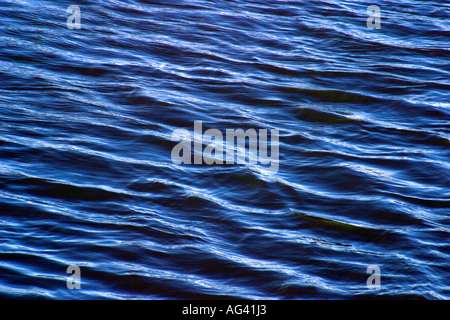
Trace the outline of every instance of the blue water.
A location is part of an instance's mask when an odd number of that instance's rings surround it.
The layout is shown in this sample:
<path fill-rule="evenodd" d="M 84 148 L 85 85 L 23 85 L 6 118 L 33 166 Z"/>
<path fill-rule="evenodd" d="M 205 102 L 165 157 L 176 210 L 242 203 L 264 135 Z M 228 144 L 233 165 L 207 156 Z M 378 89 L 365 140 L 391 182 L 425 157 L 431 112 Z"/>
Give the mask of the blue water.
<path fill-rule="evenodd" d="M 177 299 L 182 298 L 319 299 L 387 298 L 450 299 L 450 160 L 450 3 L 446 1 L 315 1 L 273 0 L 85 1 L 1 0 L 0 9 L 0 298 L 89 299 Z M 203 121 L 203 128 L 279 129 L 279 171 L 270 173 L 260 164 L 173 164 L 171 134 L 177 129 L 193 130 L 193 121 Z M 81 29 L 67 29 L 67 6 L 75 4 L 81 8 Z M 367 28 L 367 6 L 378 3 L 381 10 L 381 29 Z M 66 285 L 68 265 L 81 267 L 81 289 L 69 290 Z M 382 275 L 379 290 L 367 288 L 367 266 L 377 264 Z"/>

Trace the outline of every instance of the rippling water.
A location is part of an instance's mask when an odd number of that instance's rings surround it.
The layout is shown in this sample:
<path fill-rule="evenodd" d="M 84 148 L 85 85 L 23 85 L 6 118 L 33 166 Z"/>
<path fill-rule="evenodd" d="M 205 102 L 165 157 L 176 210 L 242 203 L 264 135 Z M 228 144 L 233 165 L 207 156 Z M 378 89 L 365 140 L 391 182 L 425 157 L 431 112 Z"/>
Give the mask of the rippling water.
<path fill-rule="evenodd" d="M 35 1 L 0 1 L 0 298 L 102 298 L 264 298 L 268 299 L 384 297 L 450 299 L 449 265 L 450 151 L 450 4 L 445 1 L 381 1 L 381 29 L 367 29 L 367 7 L 376 1 L 216 1 L 197 0 L 163 1 Z M 193 131 L 193 121 L 203 121 L 203 128 L 251 128 L 280 130 L 280 171 L 271 174 L 258 165 L 177 165 L 171 161 L 172 131 L 182 128 Z M 81 8 L 81 30 L 66 28 L 67 6 L 74 4 Z M 68 265 L 81 267 L 81 290 L 68 290 L 66 285 Z M 381 270 L 381 289 L 367 289 L 368 265 L 378 265 Z"/>

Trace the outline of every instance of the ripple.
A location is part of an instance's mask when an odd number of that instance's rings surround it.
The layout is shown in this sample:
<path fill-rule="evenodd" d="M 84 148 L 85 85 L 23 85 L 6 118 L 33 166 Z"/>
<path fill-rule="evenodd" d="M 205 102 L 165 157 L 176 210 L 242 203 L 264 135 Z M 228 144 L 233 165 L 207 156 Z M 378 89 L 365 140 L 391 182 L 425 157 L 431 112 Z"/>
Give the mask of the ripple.
<path fill-rule="evenodd" d="M 0 38 L 0 56 L 0 299 L 448 299 L 449 167 L 450 145 L 448 5 L 434 1 L 386 1 L 381 5 L 382 29 L 368 30 L 366 6 L 360 2 L 318 1 L 226 1 L 185 0 L 170 4 L 162 1 L 104 1 L 81 2 L 82 30 L 66 29 L 66 7 L 56 3 L 31 1 L 9 1 L 1 7 Z M 280 133 L 280 168 L 276 174 L 257 164 L 175 165 L 170 159 L 174 129 L 192 130 L 194 121 L 203 121 L 205 129 L 277 129 Z M 376 292 L 366 289 L 367 266 L 376 264 L 382 269 L 382 288 Z M 67 266 L 75 264 L 82 269 L 82 290 L 67 290 Z"/>

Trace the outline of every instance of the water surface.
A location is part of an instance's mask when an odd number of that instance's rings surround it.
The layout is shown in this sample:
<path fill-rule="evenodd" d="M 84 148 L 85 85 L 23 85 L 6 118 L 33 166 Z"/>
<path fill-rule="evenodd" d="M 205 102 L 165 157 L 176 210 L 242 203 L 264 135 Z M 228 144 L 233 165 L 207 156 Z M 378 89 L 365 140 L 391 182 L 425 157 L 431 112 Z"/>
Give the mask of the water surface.
<path fill-rule="evenodd" d="M 449 265 L 450 151 L 450 5 L 445 1 L 380 1 L 381 29 L 367 29 L 367 7 L 374 1 L 216 1 L 196 0 L 164 1 L 36 1 L 0 1 L 0 298 L 89 299 L 238 298 L 261 299 L 345 299 L 374 297 L 428 299 L 450 299 Z M 203 121 L 204 128 L 278 129 L 280 133 L 280 171 L 270 173 L 260 165 L 176 165 L 171 161 L 172 131 L 182 128 L 193 131 L 193 121 Z M 81 266 L 82 290 L 69 290 L 66 286 L 68 265 Z M 75 3 L 81 8 L 81 30 L 68 30 L 66 8 Z M 381 270 L 381 290 L 371 290 L 366 287 L 368 265 L 378 265 Z"/>

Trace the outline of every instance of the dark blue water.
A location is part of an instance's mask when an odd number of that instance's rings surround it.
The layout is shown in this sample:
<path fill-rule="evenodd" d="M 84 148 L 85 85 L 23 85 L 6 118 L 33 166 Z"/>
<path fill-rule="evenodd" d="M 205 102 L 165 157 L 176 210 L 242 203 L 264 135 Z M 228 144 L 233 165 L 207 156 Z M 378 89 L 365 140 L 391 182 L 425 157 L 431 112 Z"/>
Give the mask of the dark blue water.
<path fill-rule="evenodd" d="M 0 298 L 119 299 L 201 298 L 340 299 L 372 297 L 450 299 L 450 209 L 450 3 L 446 1 L 274 1 L 209 1 L 203 0 L 157 1 L 83 1 L 1 0 L 0 5 Z M 279 172 L 269 172 L 259 164 L 176 165 L 171 158 L 173 130 L 193 130 L 193 121 L 203 121 L 203 128 L 279 129 Z M 374 3 L 381 7 L 381 30 L 366 27 L 367 7 Z M 67 29 L 67 8 L 74 3 L 81 8 L 81 29 Z M 66 285 L 68 265 L 81 267 L 81 289 L 69 290 Z M 377 290 L 366 287 L 368 265 L 380 266 L 382 286 Z"/>

